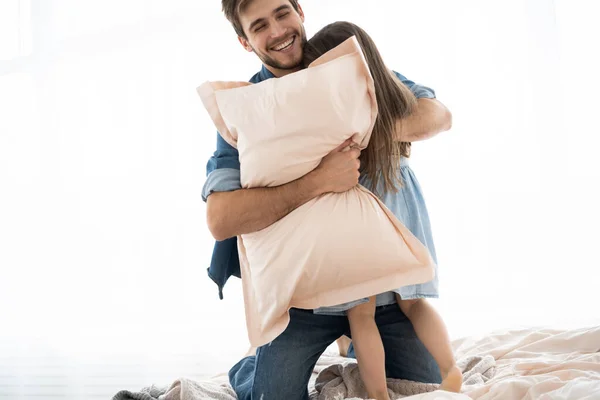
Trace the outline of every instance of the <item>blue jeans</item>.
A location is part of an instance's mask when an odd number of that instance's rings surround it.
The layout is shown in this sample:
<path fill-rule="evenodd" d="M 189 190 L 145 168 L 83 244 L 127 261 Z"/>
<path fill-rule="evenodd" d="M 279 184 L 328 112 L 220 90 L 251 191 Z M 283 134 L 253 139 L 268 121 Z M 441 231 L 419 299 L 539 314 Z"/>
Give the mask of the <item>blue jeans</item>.
<path fill-rule="evenodd" d="M 329 345 L 343 334 L 350 336 L 349 324 L 346 316 L 338 316 L 314 314 L 312 310 L 290 309 L 290 322 L 286 330 L 272 342 L 257 349 L 256 356 L 245 357 L 229 371 L 229 379 L 232 386 L 240 400 L 309 400 L 308 383 L 317 360 Z M 396 304 L 377 307 L 375 317 L 385 350 L 386 375 L 391 378 L 404 379 L 428 383 L 441 383 L 441 377 L 437 364 L 416 335 L 411 323 Z M 352 346 L 349 351 L 349 357 L 355 357 Z"/>

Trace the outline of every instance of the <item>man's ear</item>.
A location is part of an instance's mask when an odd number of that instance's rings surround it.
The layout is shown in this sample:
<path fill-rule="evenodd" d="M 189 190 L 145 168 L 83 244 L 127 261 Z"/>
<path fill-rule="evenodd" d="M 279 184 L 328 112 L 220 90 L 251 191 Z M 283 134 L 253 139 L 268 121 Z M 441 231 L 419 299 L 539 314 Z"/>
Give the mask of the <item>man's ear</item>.
<path fill-rule="evenodd" d="M 238 35 L 238 39 L 241 45 L 249 52 L 253 52 L 253 50 L 248 41 L 246 38 L 239 36 Z"/>

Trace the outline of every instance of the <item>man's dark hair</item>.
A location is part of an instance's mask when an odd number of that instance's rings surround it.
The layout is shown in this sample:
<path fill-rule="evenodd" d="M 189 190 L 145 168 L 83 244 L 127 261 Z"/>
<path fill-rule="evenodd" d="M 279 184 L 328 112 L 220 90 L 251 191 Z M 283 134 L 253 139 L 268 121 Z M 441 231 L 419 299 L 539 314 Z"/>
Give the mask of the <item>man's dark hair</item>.
<path fill-rule="evenodd" d="M 248 38 L 244 32 L 239 19 L 239 13 L 243 11 L 246 5 L 253 0 L 222 0 L 222 10 L 226 17 L 232 25 L 237 35 L 244 38 Z M 297 13 L 299 11 L 298 0 L 288 0 Z"/>

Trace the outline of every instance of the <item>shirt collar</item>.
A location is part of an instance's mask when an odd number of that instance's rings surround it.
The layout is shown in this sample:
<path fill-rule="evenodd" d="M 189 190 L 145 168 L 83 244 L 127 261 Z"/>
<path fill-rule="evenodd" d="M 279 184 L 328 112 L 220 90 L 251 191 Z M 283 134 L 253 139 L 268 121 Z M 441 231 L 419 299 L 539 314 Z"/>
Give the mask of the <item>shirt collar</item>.
<path fill-rule="evenodd" d="M 260 80 L 263 81 L 268 79 L 275 78 L 271 71 L 270 71 L 263 65 L 259 74 Z"/>

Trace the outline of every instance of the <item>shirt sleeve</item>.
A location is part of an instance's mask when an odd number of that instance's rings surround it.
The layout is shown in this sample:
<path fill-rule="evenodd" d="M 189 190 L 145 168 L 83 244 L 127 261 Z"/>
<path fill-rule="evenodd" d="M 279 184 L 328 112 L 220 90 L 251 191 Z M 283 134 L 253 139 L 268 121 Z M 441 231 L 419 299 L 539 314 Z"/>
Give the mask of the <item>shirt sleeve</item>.
<path fill-rule="evenodd" d="M 209 160 L 207 164 L 207 178 L 202 191 L 202 198 L 205 202 L 210 194 L 217 192 L 233 191 L 241 188 L 239 155 L 238 151 L 224 140 L 217 132 L 217 148 L 213 155 Z"/>
<path fill-rule="evenodd" d="M 427 98 L 432 99 L 436 98 L 435 91 L 428 87 L 421 85 L 415 83 L 396 71 L 393 71 L 396 76 L 410 89 L 417 98 Z"/>

